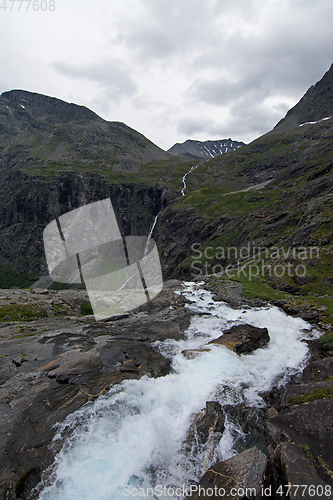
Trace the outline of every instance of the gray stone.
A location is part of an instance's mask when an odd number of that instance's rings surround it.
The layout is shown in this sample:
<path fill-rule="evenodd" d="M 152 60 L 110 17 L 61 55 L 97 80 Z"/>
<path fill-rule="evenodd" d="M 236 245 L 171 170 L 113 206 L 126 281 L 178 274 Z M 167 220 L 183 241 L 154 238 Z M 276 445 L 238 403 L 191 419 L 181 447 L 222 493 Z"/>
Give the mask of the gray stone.
<path fill-rule="evenodd" d="M 303 383 L 310 383 L 321 382 L 329 378 L 329 377 L 333 377 L 333 357 L 327 357 L 329 358 L 322 359 L 315 361 L 311 362 L 304 370 L 300 382 Z"/>
<path fill-rule="evenodd" d="M 288 407 L 280 411 L 278 415 L 273 417 L 267 421 L 267 426 L 272 440 L 275 446 L 284 441 L 292 441 L 297 444 L 308 449 L 316 464 L 322 471 L 324 475 L 333 470 L 333 457 L 332 453 L 333 445 L 333 399 L 323 399 Z"/>
<path fill-rule="evenodd" d="M 262 489 L 264 485 L 265 475 L 268 461 L 266 456 L 257 448 L 253 447 L 222 462 L 217 463 L 207 470 L 200 480 L 197 491 L 187 498 L 198 500 L 206 500 L 210 499 L 217 500 L 222 498 L 225 500 L 240 500 L 244 498 L 260 498 Z"/>
<path fill-rule="evenodd" d="M 329 389 L 333 390 L 333 381 L 328 381 L 326 382 L 321 382 L 305 384 L 289 385 L 286 386 L 281 402 L 281 406 L 285 408 L 286 407 L 295 404 L 289 399 L 295 397 L 304 396 L 307 394 L 311 393 L 320 389 Z"/>
<path fill-rule="evenodd" d="M 309 500 L 315 498 L 325 498 L 325 486 L 329 487 L 318 475 L 315 466 L 311 464 L 305 452 L 294 443 L 290 442 L 283 442 L 275 450 L 274 458 L 280 470 L 282 484 L 278 485 L 282 493 L 287 494 L 287 485 L 291 485 L 290 498 L 297 500 Z M 296 485 L 300 485 L 298 489 Z"/>

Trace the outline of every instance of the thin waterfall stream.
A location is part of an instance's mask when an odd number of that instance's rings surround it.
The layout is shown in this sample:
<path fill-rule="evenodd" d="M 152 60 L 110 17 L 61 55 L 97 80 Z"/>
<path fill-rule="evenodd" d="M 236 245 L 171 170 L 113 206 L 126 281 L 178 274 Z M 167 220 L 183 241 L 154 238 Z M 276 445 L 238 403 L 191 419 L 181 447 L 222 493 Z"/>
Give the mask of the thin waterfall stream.
<path fill-rule="evenodd" d="M 185 196 L 185 190 L 187 186 L 185 180 L 187 176 L 199 166 L 199 164 L 192 166 L 188 172 L 184 174 L 183 178 L 182 176 L 183 187 L 181 191 L 182 196 Z"/>
<path fill-rule="evenodd" d="M 126 380 L 110 389 L 109 393 L 84 406 L 58 425 L 54 445 L 61 449 L 39 487 L 39 500 L 114 500 L 137 497 L 139 491 L 145 492 L 144 498 L 170 498 L 162 487 L 183 488 L 198 480 L 212 461 L 223 460 L 236 454 L 235 443 L 244 437 L 240 428 L 235 422 L 226 422 L 224 431 L 212 456 L 208 456 L 206 447 L 202 447 L 194 453 L 185 453 L 183 445 L 194 414 L 204 408 L 207 400 L 215 400 L 222 405 L 242 403 L 254 407 L 264 407 L 263 394 L 273 388 L 284 385 L 291 376 L 301 371 L 308 359 L 308 347 L 302 340 L 320 336 L 303 319 L 290 317 L 274 306 L 255 308 L 232 309 L 226 303 L 213 301 L 211 292 L 201 289 L 199 283 L 187 283 L 182 293 L 191 301 L 188 306 L 194 313 L 184 341 L 170 339 L 155 344 L 161 353 L 172 360 L 172 372 L 163 377 Z M 202 348 L 233 325 L 242 323 L 268 328 L 271 341 L 268 345 L 249 354 L 240 356 L 223 346 L 211 344 L 209 350 L 189 360 L 181 351 Z"/>
<path fill-rule="evenodd" d="M 144 256 L 146 256 L 148 252 L 149 248 L 149 244 L 155 227 L 158 217 L 158 213 L 155 217 L 153 222 L 151 226 L 149 231 L 145 248 L 144 252 Z"/>

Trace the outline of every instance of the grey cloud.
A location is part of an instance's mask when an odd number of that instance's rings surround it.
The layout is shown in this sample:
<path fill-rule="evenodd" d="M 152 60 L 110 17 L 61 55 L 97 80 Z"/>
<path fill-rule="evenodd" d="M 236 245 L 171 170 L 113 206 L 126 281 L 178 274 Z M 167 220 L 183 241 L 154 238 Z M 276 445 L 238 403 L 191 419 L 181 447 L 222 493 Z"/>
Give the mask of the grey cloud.
<path fill-rule="evenodd" d="M 178 133 L 183 134 L 188 137 L 203 134 L 220 139 L 230 137 L 236 140 L 242 140 L 245 142 L 249 142 L 253 136 L 259 136 L 272 129 L 275 125 L 285 114 L 290 106 L 283 104 L 276 106 L 271 109 L 267 109 L 262 105 L 256 105 L 254 102 L 250 103 L 244 98 L 238 100 L 230 109 L 230 115 L 222 122 L 209 118 L 208 116 L 199 118 L 196 116 L 191 116 L 183 118 L 179 121 L 177 129 Z"/>
<path fill-rule="evenodd" d="M 108 90 L 108 94 L 111 99 L 117 100 L 123 96 L 133 96 L 137 90 L 129 68 L 123 61 L 114 58 L 113 60 L 105 61 L 98 63 L 92 63 L 84 65 L 73 64 L 62 61 L 56 61 L 51 64 L 56 71 L 70 78 L 85 79 L 97 82 Z"/>
<path fill-rule="evenodd" d="M 214 120 L 208 118 L 200 117 L 189 117 L 183 118 L 178 122 L 177 131 L 179 133 L 191 137 L 195 134 L 206 133 L 214 124 Z"/>
<path fill-rule="evenodd" d="M 197 50 L 198 45 L 206 44 L 210 37 L 210 25 L 214 21 L 217 11 L 221 10 L 219 2 L 202 2 L 202 0 L 160 0 L 156 1 L 146 1 L 141 3 L 143 10 L 131 19 L 126 20 L 119 29 L 117 41 L 122 43 L 130 50 L 139 56 L 145 64 L 151 60 L 164 59 L 177 54 L 183 56 L 191 49 Z"/>

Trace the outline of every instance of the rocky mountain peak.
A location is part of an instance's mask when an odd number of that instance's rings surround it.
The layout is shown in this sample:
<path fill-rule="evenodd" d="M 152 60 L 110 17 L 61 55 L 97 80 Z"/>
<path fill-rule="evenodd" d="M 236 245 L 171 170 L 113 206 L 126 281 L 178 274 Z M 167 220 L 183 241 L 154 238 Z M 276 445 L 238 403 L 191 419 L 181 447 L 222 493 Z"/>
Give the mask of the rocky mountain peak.
<path fill-rule="evenodd" d="M 277 124 L 273 130 L 279 132 L 283 132 L 309 122 L 311 123 L 318 122 L 326 118 L 333 116 L 333 63 L 329 69 L 325 74 L 320 81 L 310 87 L 298 103 L 288 111 L 285 117 Z"/>
<path fill-rule="evenodd" d="M 109 170 L 130 172 L 137 171 L 140 165 L 151 161 L 168 159 L 169 155 L 138 132 L 120 122 L 105 120 L 89 109 L 84 106 L 66 102 L 56 98 L 23 90 L 12 90 L 4 93 L 0 96 L 0 154 L 2 158 L 2 171 L 14 168 L 21 169 L 38 174 L 53 170 L 69 170 L 78 169 L 84 171 L 88 169 L 96 171 Z"/>
<path fill-rule="evenodd" d="M 84 106 L 68 103 L 60 99 L 32 92 L 17 89 L 5 92 L 0 97 L 0 102 L 4 107 L 8 106 L 8 102 L 11 103 L 11 106 L 19 109 L 22 114 L 26 111 L 32 114 L 37 118 L 46 115 L 49 121 L 64 123 L 70 121 L 101 120 L 100 119 L 97 114 Z"/>
<path fill-rule="evenodd" d="M 201 141 L 188 139 L 183 143 L 177 143 L 168 150 L 168 153 L 190 159 L 201 159 L 206 160 L 237 149 L 246 144 L 239 141 L 235 141 L 230 138 L 229 139 L 213 140 Z"/>

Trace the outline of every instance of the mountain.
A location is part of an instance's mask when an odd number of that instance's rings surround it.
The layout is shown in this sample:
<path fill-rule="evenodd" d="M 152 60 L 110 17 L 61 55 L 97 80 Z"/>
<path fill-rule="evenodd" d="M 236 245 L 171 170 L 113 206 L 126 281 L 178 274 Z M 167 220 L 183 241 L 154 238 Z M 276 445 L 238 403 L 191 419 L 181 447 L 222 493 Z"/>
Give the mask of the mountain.
<path fill-rule="evenodd" d="M 168 194 L 164 190 L 167 180 L 171 189 L 170 171 L 176 168 L 177 158 L 168 154 L 139 133 L 122 123 L 105 121 L 88 108 L 43 95 L 21 90 L 13 90 L 0 95 L 0 172 L 1 176 L 0 193 L 0 287 L 21 286 L 30 284 L 46 272 L 42 235 L 43 228 L 56 217 L 86 203 L 111 196 L 123 234 L 147 234 L 153 217 L 168 200 Z"/>
<path fill-rule="evenodd" d="M 221 154 L 229 152 L 237 149 L 245 144 L 245 143 L 233 140 L 229 138 L 230 139 L 223 139 L 214 141 L 210 140 L 204 141 L 188 140 L 183 143 L 177 143 L 171 147 L 168 151 L 168 153 L 186 158 L 187 159 L 206 159 L 213 158 Z"/>
<path fill-rule="evenodd" d="M 326 310 L 329 321 L 333 321 L 333 307 L 332 294 L 333 274 L 330 257 L 333 253 L 333 107 L 333 71 L 331 67 L 321 80 L 306 93 L 299 102 L 273 130 L 233 152 L 203 162 L 186 177 L 186 195 L 167 207 L 161 214 L 156 230 L 160 230 L 158 241 L 162 250 L 162 258 L 167 261 L 169 275 L 192 278 L 207 274 L 225 272 L 220 279 L 229 279 L 225 271 L 228 265 L 235 266 L 237 271 L 230 274 L 232 278 L 242 283 L 250 296 L 260 296 L 269 300 L 277 299 L 288 301 L 292 294 Z M 251 265 L 257 274 L 255 278 L 249 274 Z M 242 262 L 246 266 L 244 271 L 237 269 Z M 168 234 L 162 230 L 168 223 Z M 240 258 L 243 254 L 249 258 Z M 273 249 L 278 249 L 274 255 Z"/>
<path fill-rule="evenodd" d="M 236 307 L 262 306 L 263 320 L 274 331 L 274 322 L 281 322 L 287 333 L 292 327 L 289 319 L 272 308 L 267 316 L 267 301 L 306 321 L 298 320 L 312 352 L 312 363 L 304 371 L 301 384 L 288 386 L 281 402 L 279 392 L 289 376 L 294 384 L 299 379 L 295 369 L 299 358 L 295 349 L 282 348 L 290 362 L 282 378 L 275 380 L 278 390 L 260 393 L 262 403 L 257 414 L 246 410 L 244 403 L 229 405 L 231 418 L 236 419 L 247 436 L 243 447 L 268 443 L 272 469 L 268 469 L 268 483 L 282 491 L 281 484 L 296 484 L 303 470 L 302 482 L 318 495 L 332 491 L 332 418 L 333 286 L 333 145 L 332 90 L 333 76 L 332 67 L 325 75 L 273 129 L 249 144 L 206 161 L 190 160 L 163 152 L 140 134 L 122 124 L 106 122 L 86 108 L 36 94 L 13 91 L 1 96 L 0 151 L 2 157 L 0 193 L 0 287 L 26 286 L 47 273 L 42 236 L 45 226 L 60 215 L 96 200 L 110 197 L 121 233 L 147 235 L 150 230 L 158 247 L 164 277 L 179 277 L 201 282 L 218 299 L 225 300 Z M 40 290 L 3 292 L 2 317 L 2 334 L 11 354 L 3 359 L 6 377 L 4 407 L 10 417 L 4 420 L 2 443 L 6 449 L 2 489 L 6 498 L 29 498 L 31 488 L 40 481 L 40 473 L 53 459 L 55 450 L 48 446 L 52 438 L 50 427 L 87 401 L 104 392 L 111 380 L 116 382 L 145 372 L 147 355 L 156 368 L 154 353 L 144 344 L 166 336 L 178 337 L 191 318 L 183 317 L 181 296 L 173 302 L 165 292 L 143 312 L 106 324 L 87 321 L 82 335 L 73 334 L 74 320 L 67 317 L 74 309 L 88 311 L 84 296 L 72 298 L 72 307 L 68 307 L 65 296 Z M 198 426 L 213 429 L 220 416 L 217 403 L 210 400 Z M 41 320 L 28 326 L 22 322 L 21 314 L 29 318 L 67 314 L 58 327 L 50 316 L 51 328 Z M 94 336 L 106 335 L 106 341 L 97 340 L 105 351 L 110 343 L 114 356 L 104 354 L 108 367 L 98 359 Z M 36 360 L 42 364 L 38 378 L 28 372 L 36 369 Z M 45 364 L 40 355 L 40 345 L 47 346 Z M 49 362 L 52 337 L 55 341 L 53 362 Z M 120 378 L 109 378 L 113 363 Z M 242 470 L 245 458 L 240 454 L 237 470 Z M 327 333 L 318 339 L 318 329 Z M 165 287 L 174 286 L 176 279 Z"/>
<path fill-rule="evenodd" d="M 198 163 L 197 157 L 190 160 L 162 151 L 141 135 L 122 124 L 105 121 L 86 108 L 36 94 L 14 91 L 1 95 L 0 102 L 2 114 L 0 143 L 2 156 L 0 196 L 0 286 L 29 284 L 47 273 L 42 240 L 42 231 L 47 224 L 60 215 L 92 201 L 110 196 L 122 234 L 147 235 L 155 220 L 153 236 L 158 245 L 164 277 L 193 277 L 237 264 L 240 248 L 251 248 L 254 263 L 259 266 L 255 292 L 247 271 L 234 277 L 252 293 L 260 293 L 269 300 L 275 297 L 288 300 L 286 294 L 292 292 L 301 297 L 328 292 L 333 275 L 330 266 L 330 254 L 333 250 L 333 175 L 333 121 L 331 114 L 333 67 L 300 101 L 273 130 L 252 142 L 235 150 Z M 290 258 L 294 267 L 305 262 L 307 274 L 303 278 L 293 275 L 274 276 L 264 267 L 257 248 L 285 248 L 275 260 L 268 255 L 267 265 L 287 268 Z M 300 258 L 296 250 L 302 247 L 319 249 L 320 258 Z M 325 307 L 325 299 L 314 298 L 315 303 Z M 217 252 L 216 248 L 223 249 L 224 257 Z"/>
<path fill-rule="evenodd" d="M 59 99 L 21 90 L 13 90 L 0 95 L 0 150 L 3 166 L 7 170 L 14 166 L 28 172 L 33 172 L 42 169 L 50 172 L 55 166 L 57 170 L 80 170 L 84 169 L 107 170 L 118 172 L 136 172 L 140 164 L 156 160 L 164 160 L 168 158 L 168 154 L 139 133 L 122 123 L 118 122 L 107 122 L 86 107 L 68 103 Z"/>
<path fill-rule="evenodd" d="M 286 116 L 275 126 L 272 132 L 275 133 L 279 133 L 297 128 L 306 124 L 314 124 L 333 116 L 333 63 L 330 68 L 319 82 L 311 86 L 299 102 L 287 112 Z"/>

